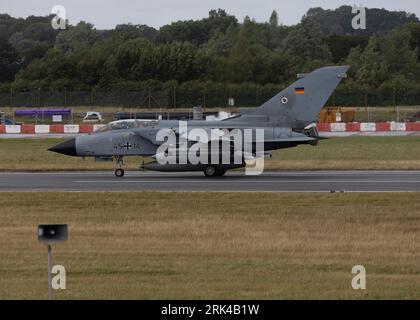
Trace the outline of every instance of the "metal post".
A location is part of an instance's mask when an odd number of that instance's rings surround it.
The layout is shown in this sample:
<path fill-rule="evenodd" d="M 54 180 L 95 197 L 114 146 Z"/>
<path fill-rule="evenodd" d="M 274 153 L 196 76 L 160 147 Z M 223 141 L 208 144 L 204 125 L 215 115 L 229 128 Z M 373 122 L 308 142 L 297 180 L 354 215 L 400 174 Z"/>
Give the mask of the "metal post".
<path fill-rule="evenodd" d="M 121 93 L 121 104 L 123 109 L 124 109 L 125 103 L 125 93 L 124 88 L 122 88 Z"/>
<path fill-rule="evenodd" d="M 257 84 L 256 91 L 256 106 L 259 106 L 259 87 Z"/>
<path fill-rule="evenodd" d="M 232 87 L 230 83 L 229 88 L 229 94 L 228 101 L 229 111 L 230 113 L 232 108 L 229 102 L 232 97 Z"/>
<path fill-rule="evenodd" d="M 64 106 L 67 107 L 67 88 L 64 88 Z"/>
<path fill-rule="evenodd" d="M 370 111 L 368 105 L 368 93 L 366 88 L 365 95 L 365 107 L 367 112 L 368 120 L 367 122 L 371 123 L 370 122 Z"/>
<path fill-rule="evenodd" d="M 396 90 L 394 86 L 393 91 L 393 104 L 394 110 L 395 112 L 396 104 Z"/>
<path fill-rule="evenodd" d="M 49 244 L 47 245 L 48 251 L 48 299 L 51 300 L 52 300 L 52 254 L 51 245 Z"/>
<path fill-rule="evenodd" d="M 148 90 L 148 107 L 150 110 L 151 106 L 151 87 L 149 87 Z"/>
<path fill-rule="evenodd" d="M 94 96 L 94 90 L 92 87 L 91 92 L 91 104 L 93 107 L 95 103 Z"/>
<path fill-rule="evenodd" d="M 368 104 L 368 93 L 366 89 L 365 96 L 365 105 L 367 108 Z"/>
<path fill-rule="evenodd" d="M 10 107 L 12 110 L 13 106 L 13 88 L 10 88 Z"/>
<path fill-rule="evenodd" d="M 174 86 L 173 91 L 174 89 L 173 94 L 173 104 L 175 110 L 176 107 L 176 86 Z"/>
<path fill-rule="evenodd" d="M 203 99 L 203 106 L 205 112 L 206 106 L 206 85 L 204 86 Z"/>

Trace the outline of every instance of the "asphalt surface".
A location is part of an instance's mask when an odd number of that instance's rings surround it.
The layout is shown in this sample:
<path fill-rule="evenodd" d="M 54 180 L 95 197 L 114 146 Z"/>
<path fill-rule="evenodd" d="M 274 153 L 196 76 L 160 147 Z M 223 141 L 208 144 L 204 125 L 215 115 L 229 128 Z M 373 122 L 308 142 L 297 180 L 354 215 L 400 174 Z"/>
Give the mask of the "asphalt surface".
<path fill-rule="evenodd" d="M 205 178 L 201 172 L 191 173 L 166 173 L 144 172 L 126 172 L 125 178 L 117 178 L 111 172 L 59 172 L 37 173 L 0 173 L 0 192 L 13 191 L 143 191 L 147 190 L 164 191 L 200 191 L 207 192 L 211 191 L 232 192 L 324 192 L 397 192 L 420 191 L 420 171 L 336 171 L 314 172 L 269 172 L 259 176 L 245 176 L 243 172 L 237 171 L 227 173 L 223 178 Z"/>

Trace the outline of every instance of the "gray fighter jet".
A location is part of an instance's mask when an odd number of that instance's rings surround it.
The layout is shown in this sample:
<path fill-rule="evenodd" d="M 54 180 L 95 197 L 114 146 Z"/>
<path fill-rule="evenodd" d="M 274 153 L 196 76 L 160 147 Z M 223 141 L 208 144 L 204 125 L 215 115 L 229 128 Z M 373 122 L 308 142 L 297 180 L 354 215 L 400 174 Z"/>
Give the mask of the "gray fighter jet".
<path fill-rule="evenodd" d="M 141 169 L 169 172 L 202 171 L 208 177 L 223 176 L 227 170 L 244 167 L 249 159 L 267 156 L 271 150 L 293 147 L 304 144 L 316 145 L 319 139 L 318 133 L 314 124 L 320 111 L 346 74 L 349 66 L 332 66 L 318 69 L 310 73 L 298 75 L 298 80 L 288 87 L 260 106 L 255 108 L 241 109 L 239 114 L 220 121 L 190 120 L 181 127 L 179 121 L 169 120 L 123 120 L 110 123 L 104 127 L 90 134 L 76 137 L 58 144 L 48 150 L 70 156 L 89 157 L 94 157 L 98 160 L 116 160 L 115 176 L 120 177 L 124 176 L 123 157 L 128 156 L 144 156 L 159 159 L 163 158 L 173 151 L 177 160 L 173 163 L 157 161 L 139 165 Z M 193 144 L 208 145 L 218 139 L 217 149 L 209 148 L 204 158 L 210 160 L 198 162 L 188 160 L 179 162 L 182 152 L 190 150 Z M 251 130 L 252 142 L 245 141 L 238 145 L 233 142 L 231 131 L 245 135 L 245 130 Z M 173 132 L 176 141 L 171 143 L 162 153 L 161 148 L 169 140 L 158 138 L 164 132 Z M 226 135 L 229 147 L 227 150 L 222 148 L 220 143 Z M 203 138 L 198 134 L 189 134 L 194 130 L 208 134 L 207 138 Z M 263 143 L 263 153 L 257 154 L 257 142 Z M 231 160 L 235 157 L 235 162 L 220 161 L 226 153 L 230 154 L 226 157 Z M 219 151 L 216 163 L 212 155 L 215 150 Z M 180 139 L 187 136 L 186 144 L 182 145 Z M 251 147 L 244 151 L 245 144 Z M 258 140 L 257 131 L 261 132 Z"/>

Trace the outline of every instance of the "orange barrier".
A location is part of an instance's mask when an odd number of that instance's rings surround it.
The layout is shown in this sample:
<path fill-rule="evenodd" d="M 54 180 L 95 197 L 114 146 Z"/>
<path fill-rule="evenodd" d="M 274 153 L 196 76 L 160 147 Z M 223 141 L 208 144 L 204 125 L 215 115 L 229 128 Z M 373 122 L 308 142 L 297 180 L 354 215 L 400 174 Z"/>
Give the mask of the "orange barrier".
<path fill-rule="evenodd" d="M 58 124 L 54 124 L 56 125 L 50 125 L 50 133 L 64 133 L 64 125 Z"/>
<path fill-rule="evenodd" d="M 24 134 L 34 134 L 35 132 L 35 125 L 27 125 L 23 124 L 22 126 L 21 124 L 21 133 Z"/>
<path fill-rule="evenodd" d="M 93 130 L 93 125 L 91 124 L 80 124 L 79 127 L 79 133 L 91 133 Z"/>
<path fill-rule="evenodd" d="M 376 131 L 390 131 L 391 129 L 390 123 L 376 123 Z"/>

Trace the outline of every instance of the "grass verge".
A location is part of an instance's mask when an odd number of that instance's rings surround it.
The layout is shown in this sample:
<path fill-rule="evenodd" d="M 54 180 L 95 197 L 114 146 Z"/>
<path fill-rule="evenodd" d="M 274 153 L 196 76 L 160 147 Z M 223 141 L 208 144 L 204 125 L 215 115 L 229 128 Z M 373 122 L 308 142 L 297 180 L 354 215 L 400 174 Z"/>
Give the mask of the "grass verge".
<path fill-rule="evenodd" d="M 241 193 L 227 194 L 142 192 L 138 193 L 0 193 L 0 299 L 46 299 L 46 249 L 36 241 L 36 225 L 42 223 L 69 223 L 69 241 L 53 248 L 53 263 L 65 265 L 67 273 L 67 290 L 55 293 L 58 299 L 324 299 L 420 299 L 419 215 L 420 205 L 418 194 L 263 194 Z M 367 271 L 367 290 L 357 292 L 351 288 L 352 266 L 363 264 Z"/>

